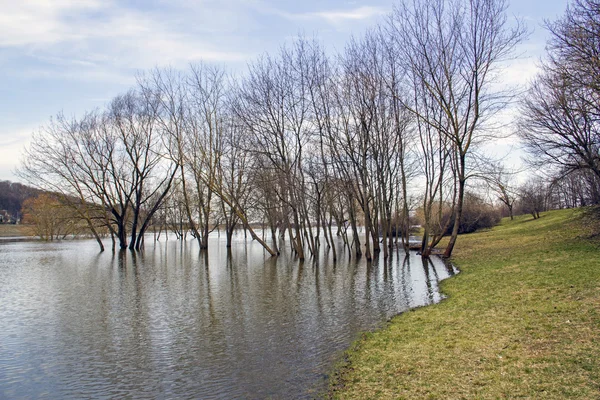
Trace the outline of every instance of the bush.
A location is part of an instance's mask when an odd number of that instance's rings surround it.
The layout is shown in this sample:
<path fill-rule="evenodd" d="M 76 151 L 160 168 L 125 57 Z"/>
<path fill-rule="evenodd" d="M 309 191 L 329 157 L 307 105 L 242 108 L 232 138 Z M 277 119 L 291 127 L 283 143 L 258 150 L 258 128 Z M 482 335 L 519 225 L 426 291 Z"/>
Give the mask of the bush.
<path fill-rule="evenodd" d="M 501 211 L 491 205 L 486 203 L 483 199 L 476 195 L 471 193 L 466 193 L 464 198 L 463 211 L 459 228 L 459 233 L 461 234 L 474 232 L 481 229 L 490 228 L 498 224 L 501 219 Z M 445 233 L 450 234 L 452 231 L 454 223 L 451 222 L 447 232 Z"/>

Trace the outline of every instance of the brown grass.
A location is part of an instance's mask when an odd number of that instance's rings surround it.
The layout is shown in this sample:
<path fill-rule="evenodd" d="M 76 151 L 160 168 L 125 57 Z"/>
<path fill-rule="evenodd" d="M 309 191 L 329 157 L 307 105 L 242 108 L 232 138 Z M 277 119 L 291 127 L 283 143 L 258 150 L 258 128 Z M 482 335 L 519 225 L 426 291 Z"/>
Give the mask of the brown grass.
<path fill-rule="evenodd" d="M 33 236 L 33 228 L 28 225 L 0 224 L 0 237 L 14 237 Z"/>

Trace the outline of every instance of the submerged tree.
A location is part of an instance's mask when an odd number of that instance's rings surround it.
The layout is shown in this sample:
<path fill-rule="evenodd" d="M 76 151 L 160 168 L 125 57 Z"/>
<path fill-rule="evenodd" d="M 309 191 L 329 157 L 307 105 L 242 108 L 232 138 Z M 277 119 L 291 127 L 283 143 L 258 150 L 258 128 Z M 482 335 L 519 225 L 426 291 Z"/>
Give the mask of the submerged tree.
<path fill-rule="evenodd" d="M 78 233 L 78 218 L 73 213 L 71 208 L 61 203 L 57 196 L 43 193 L 35 197 L 30 197 L 23 202 L 22 214 L 24 223 L 32 225 L 35 234 L 43 240 L 47 240 L 51 241 L 63 238 L 68 235 Z"/>
<path fill-rule="evenodd" d="M 109 218 L 110 211 L 97 196 L 98 191 L 102 189 L 102 183 L 108 171 L 105 165 L 98 160 L 99 152 L 109 151 L 105 141 L 95 135 L 96 131 L 91 128 L 97 126 L 96 121 L 100 118 L 98 113 L 89 113 L 80 121 L 66 118 L 63 114 L 59 114 L 45 127 L 38 132 L 34 133 L 31 145 L 25 150 L 23 162 L 17 174 L 31 184 L 44 190 L 61 195 L 62 199 L 77 199 L 77 209 L 98 243 L 101 251 L 105 250 L 98 231 L 98 226 L 91 216 L 93 212 L 90 208 L 102 210 L 106 216 L 105 220 Z"/>
<path fill-rule="evenodd" d="M 102 225 L 109 229 L 121 248 L 140 249 L 147 228 L 156 220 L 162 227 L 171 226 L 182 239 L 189 232 L 205 250 L 210 233 L 222 224 L 227 234 L 227 246 L 231 246 L 233 231 L 239 224 L 272 255 L 278 254 L 286 243 L 300 259 L 316 256 L 324 241 L 334 258 L 345 249 L 370 260 L 382 252 L 385 259 L 400 237 L 404 251 L 408 251 L 410 195 L 420 190 L 424 220 L 423 255 L 427 256 L 450 226 L 459 227 L 472 154 L 483 135 L 486 120 L 506 104 L 507 96 L 491 88 L 498 63 L 506 59 L 524 34 L 522 28 L 507 28 L 504 0 L 409 1 L 401 2 L 386 24 L 349 43 L 339 58 L 328 58 L 318 41 L 299 38 L 273 55 L 265 55 L 250 65 L 247 73 L 240 81 L 229 80 L 223 68 L 200 63 L 185 71 L 158 69 L 139 77 L 136 89 L 114 99 L 106 108 L 70 120 L 60 116 L 42 131 L 27 152 L 22 172 L 32 183 L 78 201 L 78 209 L 92 231 Z M 445 255 L 450 257 L 458 232 L 454 229 Z M 410 190 L 418 176 L 423 178 L 423 185 Z M 254 230 L 258 224 L 264 228 L 262 238 Z"/>
<path fill-rule="evenodd" d="M 140 249 L 144 233 L 169 190 L 176 171 L 174 164 L 164 157 L 162 133 L 156 125 L 156 106 L 154 99 L 132 91 L 116 98 L 107 111 L 88 113 L 79 120 L 66 118 L 61 114 L 48 126 L 37 134 L 34 141 L 26 151 L 26 157 L 19 172 L 21 176 L 39 187 L 62 194 L 64 198 L 71 197 L 79 199 L 77 208 L 103 251 L 103 246 L 91 215 L 101 208 L 105 214 L 104 222 L 118 240 L 120 248 Z"/>

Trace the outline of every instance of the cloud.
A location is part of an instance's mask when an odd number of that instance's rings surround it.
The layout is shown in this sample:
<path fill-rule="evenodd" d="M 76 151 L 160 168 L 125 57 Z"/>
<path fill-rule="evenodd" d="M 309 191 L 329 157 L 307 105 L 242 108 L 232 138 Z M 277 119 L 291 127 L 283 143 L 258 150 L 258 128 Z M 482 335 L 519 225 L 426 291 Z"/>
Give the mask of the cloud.
<path fill-rule="evenodd" d="M 0 14 L 0 46 L 5 47 L 52 44 L 76 37 L 77 33 L 66 21 L 70 15 L 98 11 L 106 7 L 108 2 L 89 0 L 85 1 L 71 0 L 23 0 L 17 1 L 4 2 Z"/>
<path fill-rule="evenodd" d="M 35 64 L 25 68 L 16 67 L 9 73 L 29 77 L 38 73 L 47 78 L 51 75 L 74 80 L 101 79 L 123 82 L 137 70 L 144 70 L 157 66 L 185 67 L 188 63 L 201 60 L 220 63 L 242 63 L 259 52 L 244 46 L 238 35 L 247 35 L 254 30 L 263 28 L 255 13 L 277 15 L 288 20 L 324 23 L 339 28 L 353 22 L 364 21 L 386 13 L 385 8 L 370 6 L 354 6 L 354 8 L 299 12 L 280 10 L 261 0 L 192 1 L 188 0 L 149 0 L 136 8 L 133 4 L 111 0 L 22 0 L 6 3 L 0 16 L 0 48 L 11 49 L 10 54 L 36 60 Z"/>
<path fill-rule="evenodd" d="M 342 9 L 310 12 L 296 13 L 278 10 L 271 8 L 262 7 L 263 12 L 267 11 L 281 16 L 290 20 L 316 20 L 325 21 L 330 24 L 337 26 L 349 22 L 363 20 L 367 20 L 381 15 L 385 15 L 389 10 L 380 7 L 366 6 L 362 6 L 351 9 L 343 10 Z"/>
<path fill-rule="evenodd" d="M 30 140 L 31 134 L 41 126 L 41 124 L 36 125 L 30 125 L 26 127 L 20 127 L 4 128 L 0 130 L 0 149 L 4 149 L 5 147 L 16 146 L 21 146 Z"/>
<path fill-rule="evenodd" d="M 218 62 L 240 61 L 249 57 L 244 51 L 227 50 L 218 43 L 211 42 L 212 37 L 205 33 L 220 28 L 225 32 L 232 28 L 225 24 L 216 25 L 208 22 L 210 14 L 181 13 L 181 9 L 167 8 L 158 5 L 144 4 L 144 9 L 130 8 L 111 1 L 45 0 L 25 0 L 21 2 L 11 2 L 0 15 L 0 47 L 16 49 L 43 64 L 65 67 L 71 70 L 76 68 L 83 72 L 104 69 L 115 71 L 119 69 L 147 69 L 157 65 L 183 66 L 190 62 L 201 59 Z M 97 72 L 92 75 L 112 75 Z"/>
<path fill-rule="evenodd" d="M 269 2 L 262 0 L 247 0 L 247 4 L 251 6 L 254 11 L 263 14 L 278 16 L 291 21 L 315 22 L 320 23 L 325 22 L 336 27 L 350 22 L 365 21 L 388 13 L 390 10 L 382 7 L 370 6 L 365 5 L 344 9 L 339 8 L 326 10 L 314 11 L 288 11 L 289 7 L 285 10 L 272 5 L 273 2 Z M 299 6 L 304 3 L 296 3 Z"/>
<path fill-rule="evenodd" d="M 386 14 L 389 11 L 379 7 L 363 6 L 349 10 L 340 10 L 324 11 L 305 14 L 306 16 L 314 18 L 321 18 L 335 25 L 348 21 L 364 20 Z"/>
<path fill-rule="evenodd" d="M 494 83 L 493 87 L 498 90 L 504 90 L 507 88 L 512 88 L 511 91 L 519 91 L 524 90 L 540 71 L 539 62 L 536 58 L 530 57 L 524 57 L 514 60 L 510 60 L 500 65 L 499 75 Z"/>
<path fill-rule="evenodd" d="M 3 148 L 11 146 L 20 145 L 21 145 L 26 142 L 26 139 L 19 137 L 21 138 L 12 139 L 4 141 L 0 141 L 0 147 Z"/>

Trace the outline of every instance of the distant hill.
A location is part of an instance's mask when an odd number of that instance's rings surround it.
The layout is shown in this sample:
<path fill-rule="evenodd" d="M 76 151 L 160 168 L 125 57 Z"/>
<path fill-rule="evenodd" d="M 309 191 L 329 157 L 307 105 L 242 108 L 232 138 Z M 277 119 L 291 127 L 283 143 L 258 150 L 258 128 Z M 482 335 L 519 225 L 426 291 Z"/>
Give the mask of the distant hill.
<path fill-rule="evenodd" d="M 23 201 L 31 197 L 37 196 L 41 191 L 32 187 L 18 183 L 4 180 L 6 181 L 0 181 L 0 211 L 5 209 L 13 219 L 20 218 Z"/>

